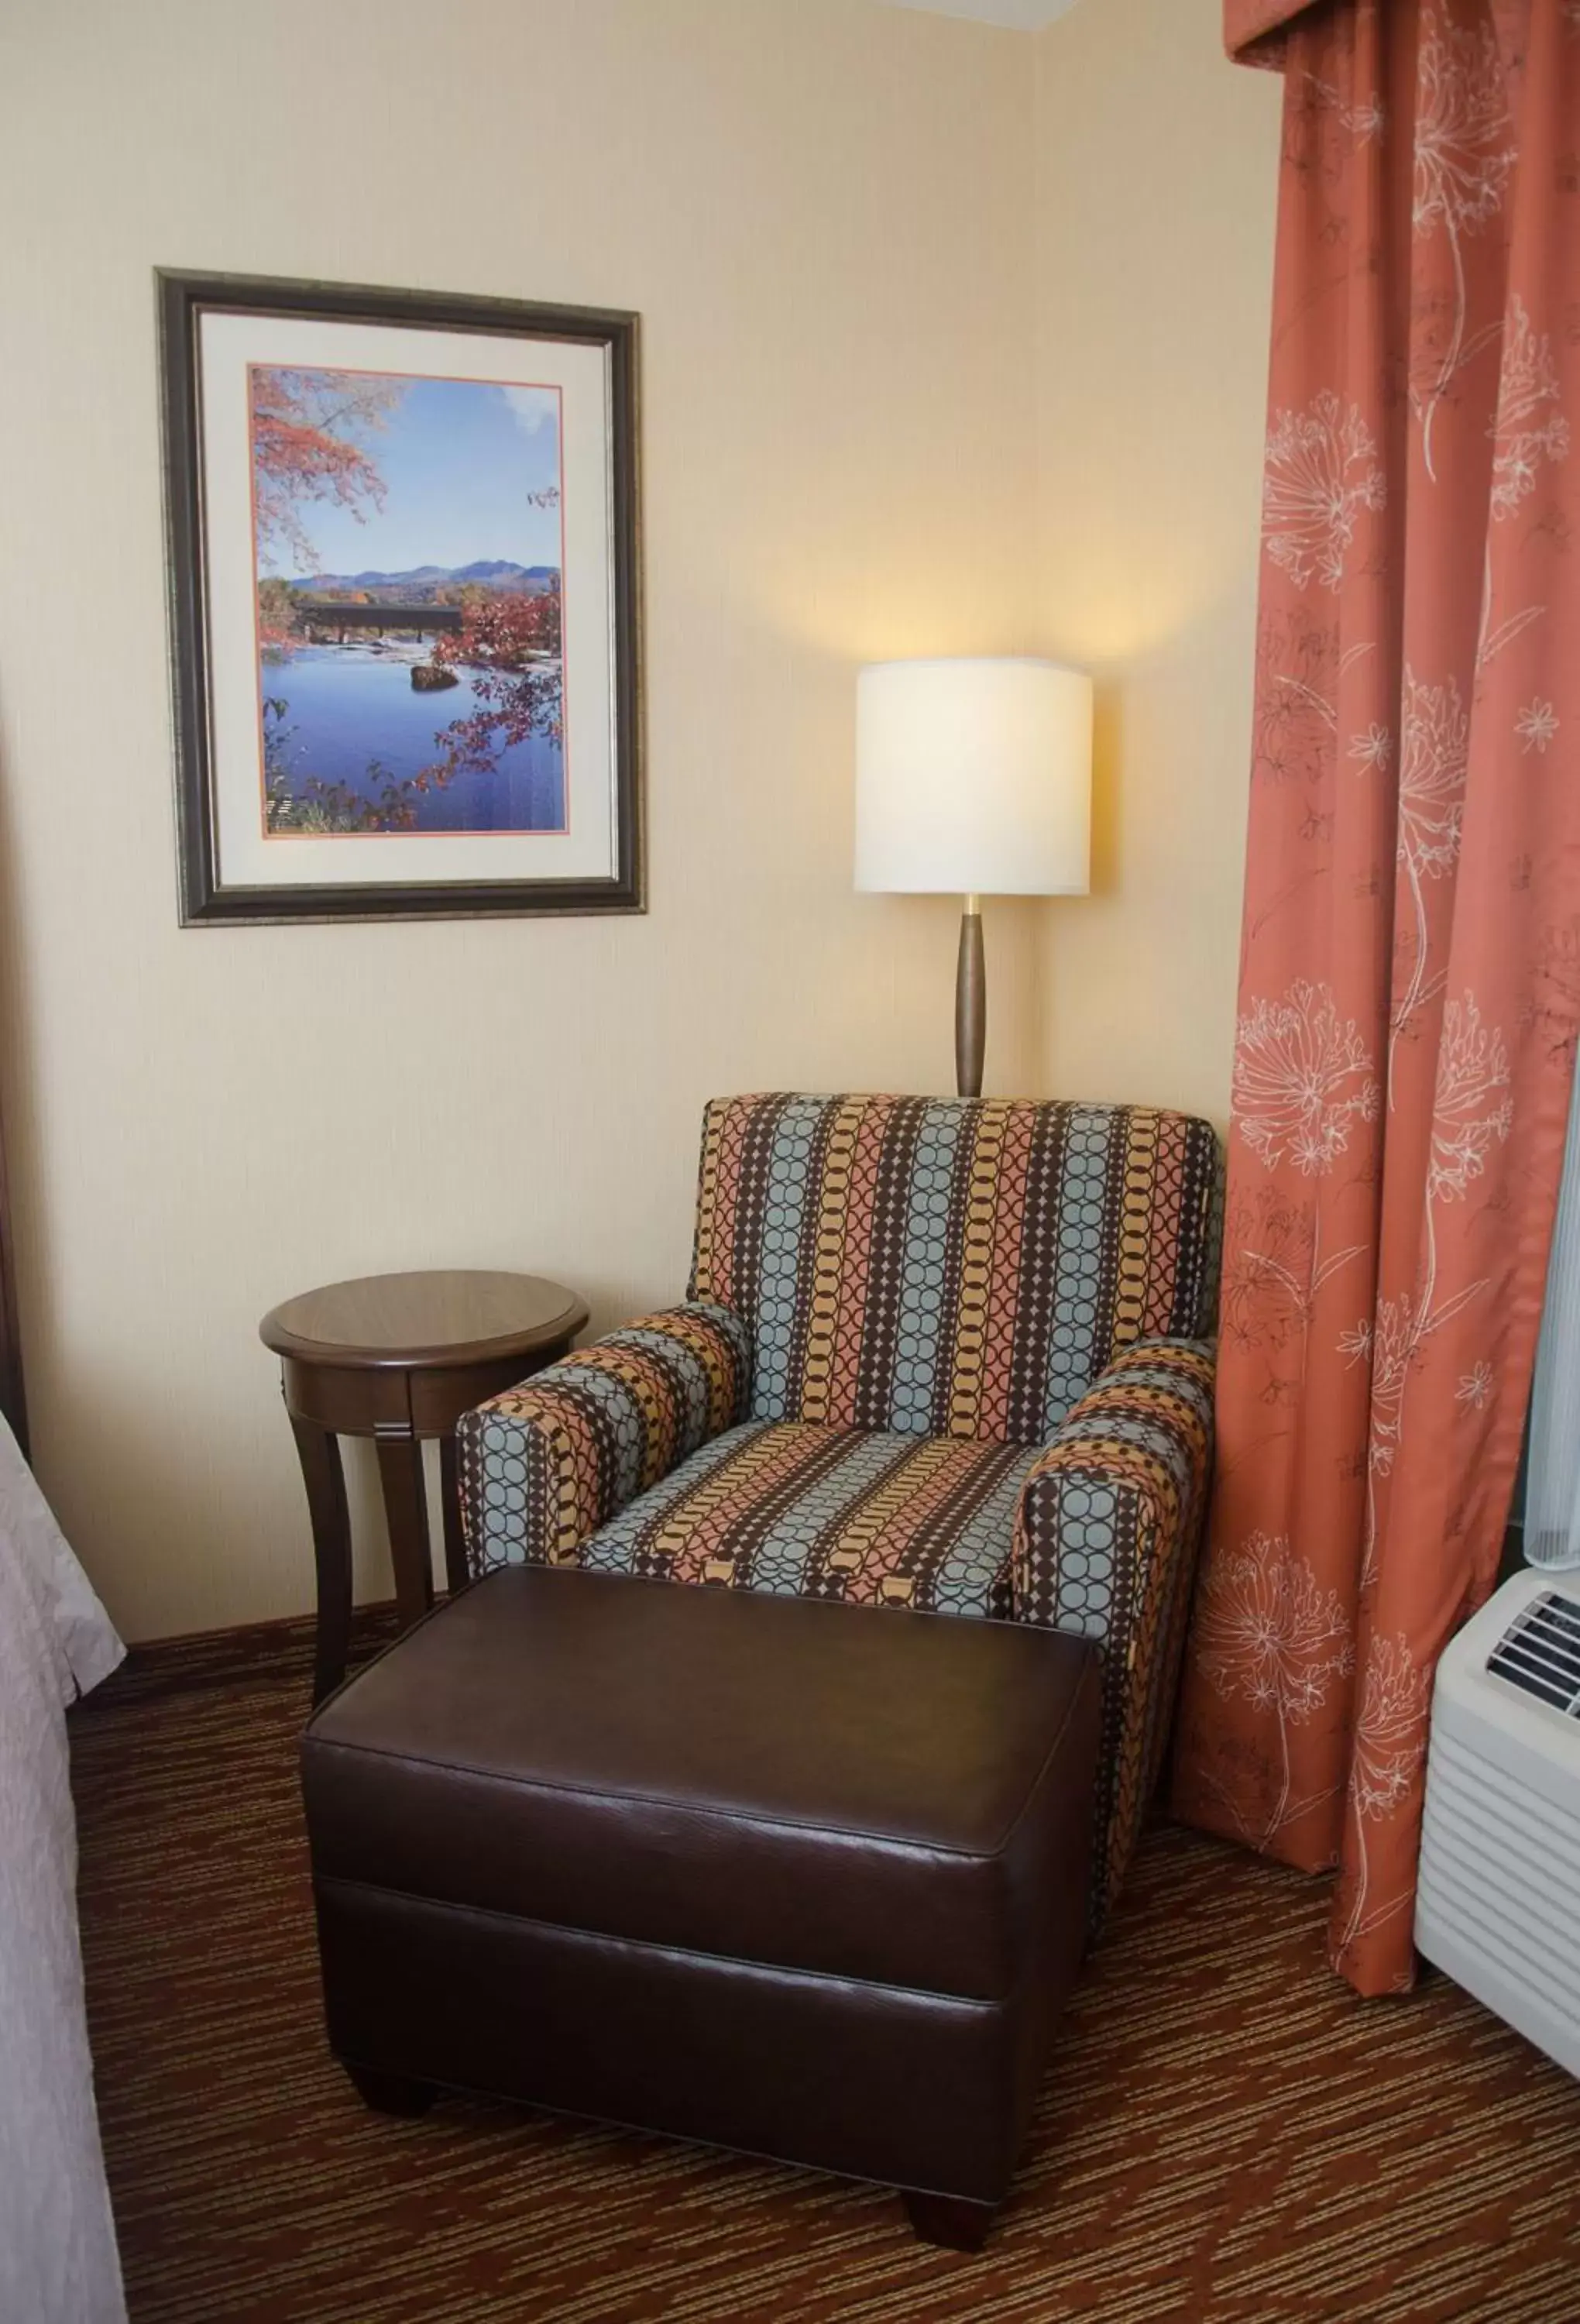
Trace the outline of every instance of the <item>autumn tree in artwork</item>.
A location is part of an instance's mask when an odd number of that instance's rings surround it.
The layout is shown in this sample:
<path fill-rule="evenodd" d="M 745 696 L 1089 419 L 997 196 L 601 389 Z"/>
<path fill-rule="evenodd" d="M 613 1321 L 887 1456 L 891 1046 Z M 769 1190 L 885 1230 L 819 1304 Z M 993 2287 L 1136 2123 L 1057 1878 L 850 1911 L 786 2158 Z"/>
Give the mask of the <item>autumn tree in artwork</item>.
<path fill-rule="evenodd" d="M 258 583 L 258 632 L 260 644 L 267 659 L 279 659 L 297 640 L 298 594 L 289 582 L 279 575 L 266 575 Z"/>
<path fill-rule="evenodd" d="M 381 428 L 404 391 L 404 383 L 355 373 L 253 366 L 251 373 L 252 429 L 256 532 L 259 552 L 287 551 L 299 570 L 309 572 L 317 559 L 301 512 L 304 506 L 321 502 L 361 516 L 383 505 L 385 484 L 376 464 L 359 438 Z"/>
<path fill-rule="evenodd" d="M 425 774 L 443 786 L 462 772 L 495 767 L 500 752 L 535 736 L 563 742 L 563 683 L 561 595 L 557 585 L 535 595 L 496 595 L 464 589 L 462 630 L 437 638 L 432 658 L 440 668 L 465 665 L 477 708 L 469 715 L 454 722 L 436 737 L 442 756 Z"/>

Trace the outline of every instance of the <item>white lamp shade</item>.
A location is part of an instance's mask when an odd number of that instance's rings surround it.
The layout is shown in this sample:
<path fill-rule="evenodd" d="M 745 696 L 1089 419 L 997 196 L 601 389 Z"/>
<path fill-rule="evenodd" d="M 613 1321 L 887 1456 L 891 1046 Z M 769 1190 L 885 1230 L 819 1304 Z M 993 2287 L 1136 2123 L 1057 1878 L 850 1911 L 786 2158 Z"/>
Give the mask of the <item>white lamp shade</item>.
<path fill-rule="evenodd" d="M 1084 895 L 1089 885 L 1092 687 L 1089 676 L 1041 659 L 922 659 L 869 666 L 859 677 L 855 884 L 862 891 Z"/>

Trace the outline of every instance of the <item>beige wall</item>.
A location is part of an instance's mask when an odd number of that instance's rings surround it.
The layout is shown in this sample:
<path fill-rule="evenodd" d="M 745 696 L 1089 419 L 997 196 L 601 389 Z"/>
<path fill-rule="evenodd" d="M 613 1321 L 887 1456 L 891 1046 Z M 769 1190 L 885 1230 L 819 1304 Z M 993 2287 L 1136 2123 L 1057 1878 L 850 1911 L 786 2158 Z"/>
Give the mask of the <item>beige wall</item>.
<path fill-rule="evenodd" d="M 291 1290 L 363 1270 L 450 1262 L 542 1268 L 583 1289 L 602 1323 L 683 1288 L 701 1102 L 733 1086 L 949 1085 L 953 924 L 948 905 L 857 899 L 849 871 L 853 668 L 873 654 L 1024 648 L 1033 543 L 1033 383 L 1024 323 L 1032 243 L 1033 96 L 1016 37 L 842 0 L 56 0 L 0 13 L 1 593 L 6 1120 L 14 1157 L 29 1374 L 41 1476 L 115 1616 L 136 1637 L 282 1614 L 312 1602 L 304 1506 L 259 1315 Z M 651 913 L 641 919 L 180 932 L 176 924 L 151 269 L 160 263 L 625 305 L 643 313 Z M 996 1077 L 1024 1087 L 1037 1072 L 1031 923 L 1013 910 L 997 929 Z"/>
<path fill-rule="evenodd" d="M 301 1492 L 257 1318 L 279 1296 L 341 1274 L 446 1262 L 539 1268 L 582 1288 L 600 1323 L 676 1294 L 685 1268 L 696 1114 L 711 1090 L 778 1084 L 947 1088 L 954 916 L 947 902 L 857 899 L 849 885 L 852 671 L 874 655 L 1052 649 L 1106 674 L 1103 890 L 1089 904 L 993 908 L 990 1086 L 1181 1098 L 1221 1111 L 1231 1004 L 1275 93 L 1217 63 L 1211 0 L 1091 0 L 1039 40 L 847 0 L 448 0 L 57 1 L 0 10 L 0 1086 L 13 1151 L 30 1386 L 42 1479 L 117 1619 L 136 1637 L 299 1611 L 312 1600 Z M 176 927 L 151 269 L 157 264 L 419 285 L 634 307 L 642 312 L 651 911 L 644 919 L 183 932 Z M 362 1551 L 363 1594 L 388 1587 L 377 1542 Z"/>
<path fill-rule="evenodd" d="M 1041 548 L 1038 633 L 1043 648 L 1091 669 L 1098 680 L 1093 896 L 1049 908 L 1043 937 L 1043 1087 L 1051 1093 L 1177 1103 L 1224 1121 L 1227 1113 L 1246 807 L 1261 447 L 1264 418 L 1281 82 L 1224 61 L 1220 0 L 1085 0 L 1037 39 L 1037 294 Z"/>

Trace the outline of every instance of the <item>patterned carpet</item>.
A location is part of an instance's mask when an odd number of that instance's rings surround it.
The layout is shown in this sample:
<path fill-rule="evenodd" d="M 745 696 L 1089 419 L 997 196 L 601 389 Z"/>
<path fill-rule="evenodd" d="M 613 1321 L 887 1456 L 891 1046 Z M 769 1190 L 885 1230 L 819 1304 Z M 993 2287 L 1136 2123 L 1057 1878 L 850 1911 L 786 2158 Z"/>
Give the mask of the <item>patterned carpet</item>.
<path fill-rule="evenodd" d="M 414 2124 L 365 2111 L 323 2048 L 293 1748 L 306 1703 L 307 1634 L 253 1633 L 239 1667 L 234 1641 L 145 1655 L 73 1714 L 89 2000 L 106 2148 L 134 2324 L 610 2324 L 749 2319 L 1133 2324 L 1301 2324 L 1318 2317 L 1387 2324 L 1574 2324 L 1580 2316 L 1580 2089 L 1438 1978 L 1407 2002 L 1361 2004 L 1325 1971 L 1320 1896 L 1302 1879 L 1169 1828 L 1153 1832 L 1067 2021 L 1015 2197 L 985 2254 L 970 2260 L 917 2245 L 884 2192 L 591 2127 L 453 2101 Z"/>

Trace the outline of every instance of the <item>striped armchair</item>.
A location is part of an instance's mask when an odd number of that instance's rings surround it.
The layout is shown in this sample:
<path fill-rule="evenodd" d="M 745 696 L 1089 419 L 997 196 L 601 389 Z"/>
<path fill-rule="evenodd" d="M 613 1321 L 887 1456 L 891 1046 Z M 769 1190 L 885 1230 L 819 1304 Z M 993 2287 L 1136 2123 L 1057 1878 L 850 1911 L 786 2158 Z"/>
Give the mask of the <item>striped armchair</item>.
<path fill-rule="evenodd" d="M 782 1094 L 715 1100 L 705 1111 L 693 1269 L 685 1304 L 631 1324 L 464 1416 L 459 1431 L 463 1515 L 473 1572 L 521 1561 L 571 1563 L 608 1572 L 1041 1624 L 1096 1637 L 1105 1647 L 1105 1732 L 1094 1895 L 1099 1917 L 1117 1888 L 1165 1743 L 1210 1460 L 1218 1150 L 1205 1121 L 1136 1107 Z"/>

